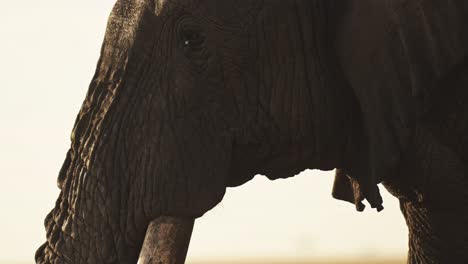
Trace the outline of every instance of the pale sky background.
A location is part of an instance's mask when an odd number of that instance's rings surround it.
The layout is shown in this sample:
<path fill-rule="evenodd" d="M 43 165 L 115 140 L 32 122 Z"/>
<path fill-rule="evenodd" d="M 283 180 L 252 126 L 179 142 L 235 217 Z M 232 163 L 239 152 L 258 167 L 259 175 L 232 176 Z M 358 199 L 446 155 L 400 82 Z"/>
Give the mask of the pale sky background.
<path fill-rule="evenodd" d="M 95 69 L 108 15 L 115 0 L 82 0 L 78 1 L 60 0 L 32 0 L 14 1 L 0 0 L 0 213 L 0 260 L 17 260 L 32 263 L 35 249 L 45 241 L 43 219 L 52 208 L 58 195 L 56 179 L 68 148 L 71 129 Z M 228 191 L 222 203 L 196 222 L 188 258 L 249 257 L 349 257 L 404 256 L 407 250 L 407 230 L 396 199 L 392 197 L 382 188 L 385 210 L 380 213 L 368 209 L 363 213 L 356 212 L 353 205 L 335 200 L 331 196 L 333 172 L 306 171 L 292 179 L 272 182 L 260 176 L 243 186 Z"/>

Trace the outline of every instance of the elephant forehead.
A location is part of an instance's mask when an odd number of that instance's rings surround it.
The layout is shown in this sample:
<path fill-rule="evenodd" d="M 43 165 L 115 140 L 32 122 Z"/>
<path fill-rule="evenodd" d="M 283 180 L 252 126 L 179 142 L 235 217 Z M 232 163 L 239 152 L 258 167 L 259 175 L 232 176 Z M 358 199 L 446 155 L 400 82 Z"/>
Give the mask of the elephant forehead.
<path fill-rule="evenodd" d="M 244 24 L 252 22 L 253 14 L 256 14 L 260 8 L 260 3 L 263 1 L 247 0 L 222 0 L 224 1 L 216 0 L 154 0 L 155 12 L 158 15 L 166 15 L 171 12 L 174 8 L 181 9 L 198 16 L 212 20 L 222 22 L 226 22 Z"/>

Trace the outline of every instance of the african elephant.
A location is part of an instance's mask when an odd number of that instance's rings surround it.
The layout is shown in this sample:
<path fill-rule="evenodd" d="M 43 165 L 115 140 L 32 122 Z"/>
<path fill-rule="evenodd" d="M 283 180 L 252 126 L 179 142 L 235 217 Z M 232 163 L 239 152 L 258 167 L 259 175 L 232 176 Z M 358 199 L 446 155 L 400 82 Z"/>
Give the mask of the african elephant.
<path fill-rule="evenodd" d="M 354 203 L 359 211 L 364 209 L 363 199 L 378 210 L 384 209 L 377 184 L 381 183 L 398 198 L 409 229 L 409 263 L 468 263 L 468 193 L 467 188 L 468 136 L 468 3 L 464 0 L 390 0 L 384 1 L 362 0 L 118 0 L 110 17 L 98 65 L 71 135 L 71 145 L 58 178 L 60 193 L 55 207 L 45 219 L 48 240 L 36 252 L 36 263 L 136 263 L 150 222 L 163 216 L 194 219 L 201 216 L 221 201 L 227 187 L 239 186 L 261 173 L 271 179 L 291 177 L 305 169 L 331 170 L 337 168 L 333 197 Z"/>

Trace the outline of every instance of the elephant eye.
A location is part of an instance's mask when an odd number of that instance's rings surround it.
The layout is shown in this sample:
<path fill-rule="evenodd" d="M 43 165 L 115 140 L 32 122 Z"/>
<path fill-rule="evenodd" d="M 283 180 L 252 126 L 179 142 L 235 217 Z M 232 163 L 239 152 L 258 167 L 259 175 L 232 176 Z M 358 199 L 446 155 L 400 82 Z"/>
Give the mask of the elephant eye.
<path fill-rule="evenodd" d="M 193 48 L 200 47 L 203 43 L 205 39 L 205 37 L 200 31 L 196 30 L 184 30 L 184 32 L 182 34 L 182 38 L 183 46 L 186 48 Z"/>

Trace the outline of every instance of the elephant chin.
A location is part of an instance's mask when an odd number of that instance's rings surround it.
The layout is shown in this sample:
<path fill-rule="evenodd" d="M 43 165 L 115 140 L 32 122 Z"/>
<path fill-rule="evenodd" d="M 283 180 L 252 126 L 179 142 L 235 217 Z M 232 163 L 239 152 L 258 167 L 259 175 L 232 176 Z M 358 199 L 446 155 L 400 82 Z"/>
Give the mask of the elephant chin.
<path fill-rule="evenodd" d="M 194 224 L 194 219 L 190 218 L 185 218 L 165 216 L 161 216 L 152 221 L 148 226 L 143 246 L 140 253 L 138 264 L 148 264 L 152 263 L 165 264 L 184 264 Z"/>

